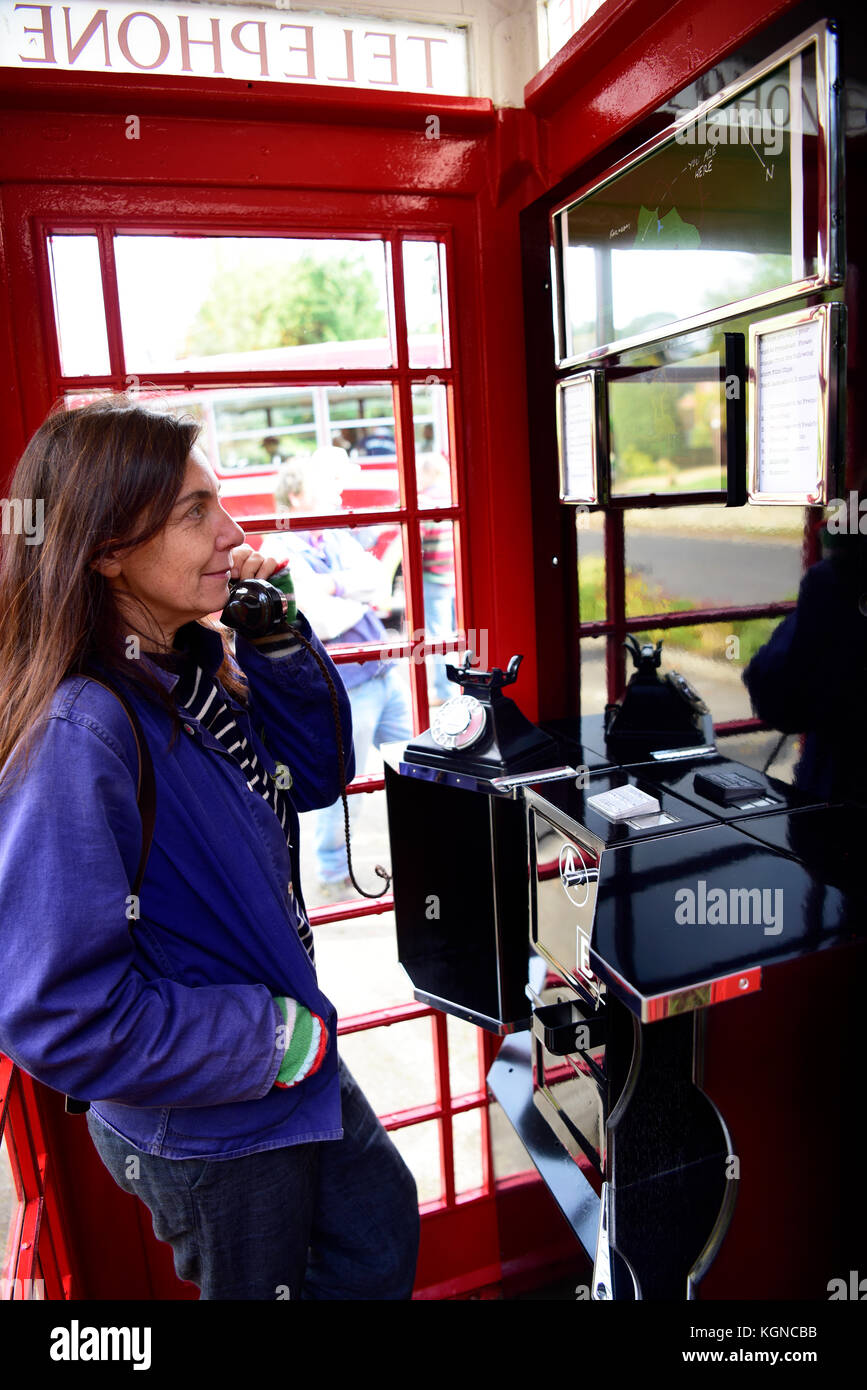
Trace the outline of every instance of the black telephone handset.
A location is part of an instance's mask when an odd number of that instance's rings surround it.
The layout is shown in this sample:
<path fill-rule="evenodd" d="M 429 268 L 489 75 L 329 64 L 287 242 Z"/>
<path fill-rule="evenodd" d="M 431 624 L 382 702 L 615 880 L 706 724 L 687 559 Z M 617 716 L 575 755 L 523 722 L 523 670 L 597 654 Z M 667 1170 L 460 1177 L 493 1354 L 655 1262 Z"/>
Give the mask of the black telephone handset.
<path fill-rule="evenodd" d="M 290 580 L 286 588 L 264 580 L 229 580 L 230 598 L 221 615 L 220 621 L 249 637 L 264 636 L 280 627 L 284 621 L 289 626 L 294 626 L 297 618 L 297 608 Z"/>
<path fill-rule="evenodd" d="M 230 597 L 220 616 L 220 622 L 245 636 L 257 638 L 285 628 L 307 649 L 317 662 L 328 686 L 334 719 L 344 818 L 349 877 L 361 896 L 372 898 L 381 897 L 388 889 L 392 878 L 381 865 L 375 865 L 375 873 L 386 882 L 377 893 L 366 892 L 356 881 L 352 864 L 349 815 L 346 791 L 345 757 L 337 692 L 330 674 L 320 655 L 297 627 L 297 608 L 288 569 L 279 575 L 280 585 L 257 579 L 229 580 Z"/>

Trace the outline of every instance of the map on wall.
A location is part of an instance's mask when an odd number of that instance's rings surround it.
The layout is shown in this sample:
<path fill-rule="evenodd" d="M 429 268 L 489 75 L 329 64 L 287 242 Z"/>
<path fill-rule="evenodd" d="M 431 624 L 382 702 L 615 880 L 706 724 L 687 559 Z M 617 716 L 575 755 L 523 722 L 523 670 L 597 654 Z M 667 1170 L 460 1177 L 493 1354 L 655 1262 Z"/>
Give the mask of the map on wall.
<path fill-rule="evenodd" d="M 555 214 L 562 275 L 566 359 L 586 358 L 617 341 L 652 337 L 654 330 L 788 285 L 818 273 L 819 124 L 817 118 L 816 49 L 809 45 L 732 99 L 695 117 L 639 158 Z"/>

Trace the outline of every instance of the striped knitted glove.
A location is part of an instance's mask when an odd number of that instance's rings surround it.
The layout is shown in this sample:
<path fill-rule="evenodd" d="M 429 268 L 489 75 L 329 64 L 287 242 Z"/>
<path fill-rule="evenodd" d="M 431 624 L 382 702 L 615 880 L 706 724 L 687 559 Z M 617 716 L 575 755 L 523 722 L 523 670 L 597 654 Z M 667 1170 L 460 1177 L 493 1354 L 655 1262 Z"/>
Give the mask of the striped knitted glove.
<path fill-rule="evenodd" d="M 325 1055 L 328 1042 L 327 1028 L 321 1018 L 293 999 L 285 996 L 276 996 L 275 1000 L 285 1021 L 283 1026 L 284 1056 L 274 1084 L 283 1088 L 294 1086 L 318 1069 Z"/>

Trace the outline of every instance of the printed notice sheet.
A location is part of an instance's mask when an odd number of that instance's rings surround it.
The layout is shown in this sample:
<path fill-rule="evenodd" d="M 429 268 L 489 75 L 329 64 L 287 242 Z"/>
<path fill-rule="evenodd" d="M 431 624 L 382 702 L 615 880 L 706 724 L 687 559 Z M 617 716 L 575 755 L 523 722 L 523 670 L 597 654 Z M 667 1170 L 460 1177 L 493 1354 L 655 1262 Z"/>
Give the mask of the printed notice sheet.
<path fill-rule="evenodd" d="M 594 378 L 591 373 L 564 384 L 561 390 L 561 433 L 563 454 L 561 481 L 563 499 L 576 502 L 597 503 L 596 438 L 596 403 Z"/>
<path fill-rule="evenodd" d="M 821 388 L 821 350 L 824 320 L 818 317 L 785 329 L 758 333 L 756 344 L 756 388 L 752 407 L 757 413 L 753 435 L 757 452 L 756 492 L 773 496 L 797 494 L 807 502 L 816 500 L 824 470 L 821 441 L 825 434 L 820 413 L 824 408 L 824 394 Z"/>

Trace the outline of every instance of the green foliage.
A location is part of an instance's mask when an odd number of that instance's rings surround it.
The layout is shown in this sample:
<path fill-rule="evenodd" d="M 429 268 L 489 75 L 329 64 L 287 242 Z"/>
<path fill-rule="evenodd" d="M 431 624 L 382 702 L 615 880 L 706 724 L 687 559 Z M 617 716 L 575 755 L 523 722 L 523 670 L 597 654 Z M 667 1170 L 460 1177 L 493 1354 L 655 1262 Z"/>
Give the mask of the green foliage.
<path fill-rule="evenodd" d="M 591 555 L 584 558 L 579 558 L 578 573 L 580 618 L 582 622 L 601 621 L 606 617 L 604 580 L 605 563 L 603 555 Z"/>
<path fill-rule="evenodd" d="M 357 259 L 345 256 L 328 260 L 306 255 L 284 264 L 268 263 L 221 272 L 215 279 L 208 298 L 203 302 L 186 338 L 184 354 L 254 351 L 258 349 L 333 341 L 346 341 L 385 336 L 387 328 L 375 281 L 370 269 Z"/>
<path fill-rule="evenodd" d="M 670 382 L 650 382 L 633 379 L 612 384 L 610 391 L 610 421 L 614 462 L 614 477 L 619 480 L 652 475 L 663 470 L 663 459 L 671 467 L 670 461 L 682 453 L 685 444 L 683 424 L 678 408 L 680 396 L 684 394 L 684 386 Z"/>

